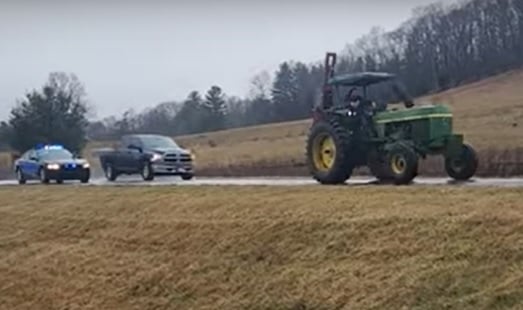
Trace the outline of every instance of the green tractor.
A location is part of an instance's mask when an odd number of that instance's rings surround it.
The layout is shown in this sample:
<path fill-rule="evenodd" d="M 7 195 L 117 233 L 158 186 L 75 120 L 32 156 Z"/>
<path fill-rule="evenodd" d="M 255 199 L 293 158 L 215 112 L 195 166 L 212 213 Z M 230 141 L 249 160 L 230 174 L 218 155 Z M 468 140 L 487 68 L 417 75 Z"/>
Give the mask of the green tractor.
<path fill-rule="evenodd" d="M 336 62 L 336 53 L 327 53 L 325 64 L 325 77 L 322 101 L 313 111 L 313 123 L 307 139 L 306 154 L 309 171 L 320 184 L 341 184 L 350 178 L 355 168 L 366 166 L 379 181 L 398 185 L 409 184 L 418 174 L 418 163 L 420 158 L 424 159 L 430 155 L 443 155 L 445 160 L 445 168 L 448 175 L 455 180 L 464 181 L 474 176 L 478 166 L 478 160 L 475 150 L 469 145 L 464 143 L 463 135 L 453 133 L 451 112 L 445 105 L 433 105 L 415 106 L 403 86 L 393 74 L 376 72 L 366 72 L 351 74 L 333 75 Z M 391 91 L 404 103 L 405 109 L 387 109 L 387 104 L 377 104 L 369 98 L 368 87 L 380 84 L 382 91 L 389 83 Z"/>

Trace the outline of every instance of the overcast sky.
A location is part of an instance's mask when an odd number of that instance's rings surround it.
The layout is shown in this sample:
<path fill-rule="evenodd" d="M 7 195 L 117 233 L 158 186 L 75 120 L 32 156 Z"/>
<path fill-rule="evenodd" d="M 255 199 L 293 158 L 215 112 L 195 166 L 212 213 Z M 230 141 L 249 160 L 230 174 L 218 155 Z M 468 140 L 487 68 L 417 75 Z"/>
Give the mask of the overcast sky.
<path fill-rule="evenodd" d="M 0 0 L 0 119 L 6 119 L 10 109 L 25 92 L 41 86 L 51 71 L 74 72 L 85 85 L 90 101 L 95 107 L 99 118 L 113 114 L 119 114 L 131 107 L 139 110 L 163 101 L 184 99 L 191 90 L 206 91 L 213 83 L 221 86 L 227 94 L 242 96 L 247 95 L 250 77 L 262 70 L 273 71 L 281 61 L 290 59 L 311 62 L 323 59 L 325 51 L 340 51 L 348 43 L 369 31 L 372 26 L 381 26 L 388 30 L 396 27 L 411 16 L 413 7 L 434 2 L 434 0 L 367 0 L 363 1 L 341 0 L 257 0 L 235 0 L 151 1 Z"/>

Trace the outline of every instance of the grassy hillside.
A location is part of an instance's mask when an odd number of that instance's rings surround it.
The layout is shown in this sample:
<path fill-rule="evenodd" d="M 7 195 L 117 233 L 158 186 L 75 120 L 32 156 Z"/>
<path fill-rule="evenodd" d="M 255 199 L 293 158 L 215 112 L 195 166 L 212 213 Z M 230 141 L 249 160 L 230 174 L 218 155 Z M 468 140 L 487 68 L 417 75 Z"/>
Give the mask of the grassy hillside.
<path fill-rule="evenodd" d="M 359 187 L 245 188 L 210 187 L 114 188 L 89 188 L 28 186 L 13 188 L 0 188 L 0 289 L 0 309 L 379 309 L 521 309 L 523 305 L 523 227 L 522 192 L 518 189 L 475 189 L 440 187 L 426 188 Z"/>
<path fill-rule="evenodd" d="M 471 143 L 482 152 L 484 156 L 493 157 L 487 150 L 491 149 L 506 150 L 512 150 L 523 147 L 523 86 L 523 71 L 516 71 L 434 95 L 418 99 L 416 103 L 421 104 L 436 102 L 448 104 L 451 108 L 455 116 L 454 126 L 457 132 L 464 133 L 467 141 Z M 284 167 L 295 166 L 304 162 L 304 150 L 306 135 L 311 120 L 304 121 L 261 126 L 204 134 L 180 137 L 179 141 L 186 146 L 195 150 L 198 154 L 198 161 L 200 168 L 207 169 L 234 170 L 239 167 L 245 166 L 262 167 Z M 504 160 L 512 162 L 516 159 L 511 155 L 505 156 Z M 517 160 L 523 161 L 523 157 Z"/>
<path fill-rule="evenodd" d="M 523 86 L 523 70 L 508 73 L 434 95 L 418 99 L 417 104 L 436 102 L 447 104 L 451 107 L 455 115 L 454 124 L 457 132 L 465 133 L 467 141 L 471 143 L 481 152 L 482 162 L 480 172 L 484 174 L 510 175 L 523 172 L 523 165 L 517 166 L 513 163 L 523 163 Z M 184 146 L 193 149 L 196 153 L 199 174 L 238 175 L 303 174 L 305 140 L 311 120 L 302 121 L 274 124 L 179 137 L 175 139 Z M 421 172 L 430 174 L 443 171 L 440 163 L 436 161 L 422 167 Z M 91 143 L 85 153 L 95 165 L 99 162 L 90 155 L 94 148 L 107 146 L 107 143 Z M 4 160 L 0 155 L 0 167 L 7 167 L 1 163 L 8 161 L 4 153 Z M 497 165 L 501 162 L 508 162 L 510 165 Z"/>

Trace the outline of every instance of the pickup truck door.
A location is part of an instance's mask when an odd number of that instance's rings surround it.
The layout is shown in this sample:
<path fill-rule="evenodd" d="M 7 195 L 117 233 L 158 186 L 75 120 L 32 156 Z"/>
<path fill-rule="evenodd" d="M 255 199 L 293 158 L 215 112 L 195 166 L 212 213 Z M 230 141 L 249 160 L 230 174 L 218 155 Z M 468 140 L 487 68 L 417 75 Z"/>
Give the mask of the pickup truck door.
<path fill-rule="evenodd" d="M 115 152 L 113 156 L 113 162 L 115 169 L 122 171 L 128 171 L 129 169 L 130 155 L 131 157 L 130 150 L 126 147 L 121 147 L 123 148 L 118 148 Z"/>
<path fill-rule="evenodd" d="M 133 171 L 137 171 L 140 167 L 139 163 L 143 155 L 143 145 L 139 138 L 135 137 L 130 137 L 128 147 L 127 165 L 129 169 Z"/>
<path fill-rule="evenodd" d="M 126 157 L 126 163 L 127 169 L 134 171 L 136 171 L 139 167 L 139 162 L 142 155 L 141 151 L 137 149 L 132 148 L 128 148 L 127 150 Z"/>

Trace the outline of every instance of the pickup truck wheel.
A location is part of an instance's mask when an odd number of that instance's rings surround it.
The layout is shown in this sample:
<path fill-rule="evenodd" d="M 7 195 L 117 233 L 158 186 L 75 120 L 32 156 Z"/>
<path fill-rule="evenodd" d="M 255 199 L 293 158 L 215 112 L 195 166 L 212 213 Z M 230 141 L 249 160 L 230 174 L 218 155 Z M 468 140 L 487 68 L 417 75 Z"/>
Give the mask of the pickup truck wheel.
<path fill-rule="evenodd" d="M 192 174 L 184 174 L 180 176 L 182 177 L 181 178 L 184 180 L 190 180 L 195 176 Z"/>
<path fill-rule="evenodd" d="M 111 181 L 115 181 L 118 175 L 117 174 L 117 173 L 113 167 L 111 163 L 107 163 L 104 168 L 104 172 L 107 179 L 107 180 Z"/>
<path fill-rule="evenodd" d="M 145 162 L 142 166 L 141 173 L 143 180 L 148 181 L 152 181 L 154 178 L 154 174 L 152 166 L 153 165 L 149 162 Z"/>

